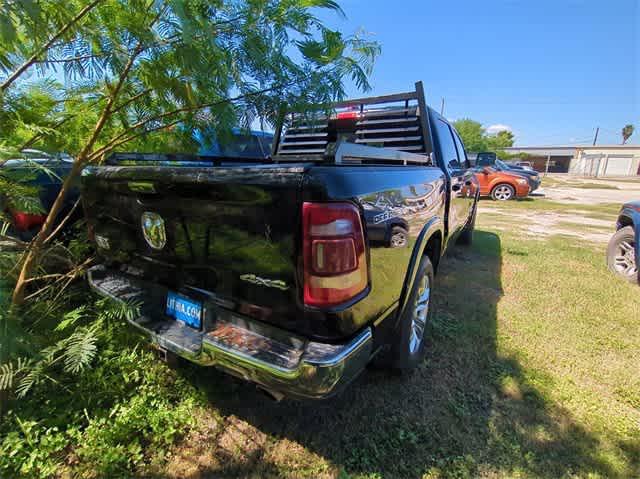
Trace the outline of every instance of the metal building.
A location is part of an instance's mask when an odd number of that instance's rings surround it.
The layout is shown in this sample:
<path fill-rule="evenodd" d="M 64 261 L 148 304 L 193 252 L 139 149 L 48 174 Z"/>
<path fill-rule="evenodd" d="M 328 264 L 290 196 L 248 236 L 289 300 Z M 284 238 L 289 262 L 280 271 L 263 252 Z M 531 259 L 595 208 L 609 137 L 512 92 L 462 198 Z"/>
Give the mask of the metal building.
<path fill-rule="evenodd" d="M 617 145 L 575 146 L 524 147 L 517 147 L 505 148 L 505 151 L 511 154 L 523 154 L 523 159 L 531 162 L 537 171 L 555 173 L 568 173 L 580 176 L 601 177 L 630 176 L 640 175 L 640 145 Z"/>

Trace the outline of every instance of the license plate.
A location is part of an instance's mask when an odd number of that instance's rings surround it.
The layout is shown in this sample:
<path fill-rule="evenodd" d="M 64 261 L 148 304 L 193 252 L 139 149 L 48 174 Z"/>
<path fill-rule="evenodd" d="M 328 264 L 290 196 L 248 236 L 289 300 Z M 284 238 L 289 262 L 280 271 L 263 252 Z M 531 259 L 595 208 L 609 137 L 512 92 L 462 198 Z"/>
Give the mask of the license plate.
<path fill-rule="evenodd" d="M 202 307 L 201 303 L 174 292 L 169 291 L 167 296 L 166 305 L 166 314 L 175 319 L 181 321 L 190 326 L 197 329 L 201 328 Z"/>

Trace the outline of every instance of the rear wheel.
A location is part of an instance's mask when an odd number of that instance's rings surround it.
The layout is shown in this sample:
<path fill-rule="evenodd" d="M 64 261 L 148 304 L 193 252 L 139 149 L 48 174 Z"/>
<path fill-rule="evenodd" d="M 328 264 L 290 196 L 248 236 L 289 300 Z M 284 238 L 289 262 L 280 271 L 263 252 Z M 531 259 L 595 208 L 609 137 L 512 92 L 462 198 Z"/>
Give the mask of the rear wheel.
<path fill-rule="evenodd" d="M 499 184 L 495 186 L 491 192 L 491 196 L 493 200 L 502 201 L 512 200 L 515 196 L 515 189 L 511 185 L 504 183 L 506 184 Z"/>
<path fill-rule="evenodd" d="M 635 234 L 634 230 L 632 226 L 627 226 L 617 231 L 612 237 L 609 242 L 607 250 L 607 261 L 609 270 L 626 281 L 634 283 L 638 282 L 638 270 L 637 266 Z"/>
<path fill-rule="evenodd" d="M 397 328 L 391 341 L 391 346 L 389 366 L 397 370 L 410 370 L 419 365 L 425 354 L 425 344 L 426 330 L 431 318 L 431 295 L 434 278 L 434 271 L 433 266 L 428 256 L 422 256 L 408 301 Z"/>

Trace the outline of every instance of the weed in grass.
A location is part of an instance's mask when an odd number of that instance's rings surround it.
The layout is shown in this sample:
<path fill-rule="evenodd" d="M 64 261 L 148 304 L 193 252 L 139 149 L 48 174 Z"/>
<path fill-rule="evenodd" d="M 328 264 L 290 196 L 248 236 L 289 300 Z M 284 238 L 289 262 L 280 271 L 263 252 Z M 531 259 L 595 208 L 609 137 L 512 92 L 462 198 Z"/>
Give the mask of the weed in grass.
<path fill-rule="evenodd" d="M 71 474 L 92 477 L 122 477 L 144 468 L 146 464 L 163 460 L 170 445 L 194 425 L 194 412 L 202 403 L 202 398 L 194 388 L 157 360 L 155 356 L 136 345 L 136 338 L 122 333 L 127 330 L 123 323 L 118 323 L 101 343 L 91 368 L 74 377 L 59 376 L 55 382 L 48 381 L 36 384 L 26 397 L 12 401 L 10 410 L 0 424 L 0 477 L 48 477 L 66 471 Z"/>

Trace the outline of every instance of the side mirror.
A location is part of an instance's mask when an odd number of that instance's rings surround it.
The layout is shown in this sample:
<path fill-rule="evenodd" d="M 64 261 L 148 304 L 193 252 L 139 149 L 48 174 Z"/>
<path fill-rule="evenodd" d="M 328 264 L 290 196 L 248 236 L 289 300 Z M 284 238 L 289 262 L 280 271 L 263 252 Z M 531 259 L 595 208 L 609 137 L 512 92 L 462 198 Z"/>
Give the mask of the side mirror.
<path fill-rule="evenodd" d="M 491 174 L 492 172 L 490 168 L 488 167 L 484 167 L 482 171 L 485 175 Z"/>

